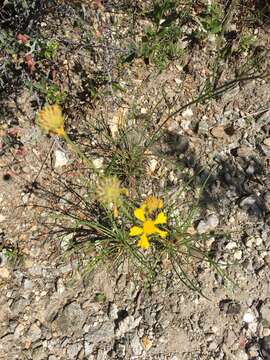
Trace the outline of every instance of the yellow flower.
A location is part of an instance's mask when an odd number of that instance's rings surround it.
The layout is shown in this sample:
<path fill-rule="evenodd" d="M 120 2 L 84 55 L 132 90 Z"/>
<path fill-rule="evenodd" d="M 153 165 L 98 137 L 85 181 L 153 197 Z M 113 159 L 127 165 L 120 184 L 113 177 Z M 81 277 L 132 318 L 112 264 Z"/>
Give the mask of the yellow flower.
<path fill-rule="evenodd" d="M 123 193 L 128 196 L 128 190 L 124 188 L 122 188 L 120 182 L 116 176 L 109 176 L 107 177 L 103 177 L 99 179 L 96 190 L 96 195 L 97 199 L 103 206 L 108 207 L 112 206 L 114 215 L 114 217 L 118 217 L 118 208 L 117 208 L 121 203 L 121 196 Z"/>
<path fill-rule="evenodd" d="M 140 239 L 137 244 L 140 248 L 144 249 L 148 249 L 150 246 L 148 236 L 153 235 L 159 235 L 163 239 L 168 235 L 167 231 L 160 230 L 156 225 L 167 224 L 167 218 L 163 211 L 157 214 L 157 215 L 153 220 L 148 216 L 154 211 L 163 207 L 163 201 L 154 197 L 151 197 L 151 201 L 149 201 L 149 198 L 141 204 L 141 207 L 134 210 L 134 216 L 142 222 L 142 227 L 136 226 L 131 227 L 129 235 L 132 236 L 140 236 Z"/>
<path fill-rule="evenodd" d="M 37 113 L 37 123 L 42 130 L 46 133 L 48 133 L 56 135 L 60 137 L 65 137 L 66 135 L 64 128 L 64 118 L 62 114 L 62 111 L 60 106 L 56 104 L 52 105 L 48 105 L 46 106 L 41 110 Z"/>
<path fill-rule="evenodd" d="M 160 199 L 154 196 L 148 196 L 144 201 L 141 206 L 141 208 L 144 208 L 146 212 L 150 215 L 156 210 L 164 208 L 163 207 L 163 203 L 162 199 Z"/>

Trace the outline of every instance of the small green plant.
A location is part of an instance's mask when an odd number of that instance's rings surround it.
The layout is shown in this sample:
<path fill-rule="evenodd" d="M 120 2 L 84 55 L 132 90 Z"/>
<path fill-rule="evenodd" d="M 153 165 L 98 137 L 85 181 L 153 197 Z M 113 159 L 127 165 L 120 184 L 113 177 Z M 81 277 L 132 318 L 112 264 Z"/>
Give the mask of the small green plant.
<path fill-rule="evenodd" d="M 240 40 L 239 47 L 240 52 L 248 52 L 252 46 L 254 46 L 256 43 L 256 36 L 245 34 L 243 34 Z"/>
<path fill-rule="evenodd" d="M 201 14 L 201 22 L 204 28 L 208 33 L 213 34 L 219 34 L 222 30 L 222 12 L 220 6 L 217 4 L 212 4 L 208 6 L 206 11 L 205 12 Z"/>
<path fill-rule="evenodd" d="M 55 57 L 57 53 L 59 46 L 58 42 L 54 40 L 49 40 L 42 43 L 40 44 L 41 50 L 40 55 L 44 58 L 49 60 L 53 60 Z"/>
<path fill-rule="evenodd" d="M 160 26 L 162 22 L 170 22 L 172 15 L 174 18 L 176 14 L 175 10 L 180 1 L 175 0 L 162 0 L 160 1 L 154 1 L 154 4 L 153 9 L 146 13 L 146 17 L 148 17 L 155 23 L 156 27 Z"/>
<path fill-rule="evenodd" d="M 146 13 L 145 16 L 151 20 L 152 24 L 144 29 L 141 42 L 138 44 L 134 44 L 131 46 L 130 53 L 124 61 L 128 61 L 136 57 L 143 58 L 146 63 L 150 62 L 162 70 L 166 67 L 169 62 L 179 57 L 183 54 L 183 50 L 180 45 L 179 41 L 182 34 L 181 26 L 179 20 L 181 16 L 177 11 L 178 1 L 172 0 L 166 0 L 155 3 L 152 10 Z"/>
<path fill-rule="evenodd" d="M 22 264 L 24 259 L 23 255 L 20 253 L 18 249 L 12 248 L 1 248 L 0 246 L 0 250 L 4 256 L 7 260 L 8 264 L 11 266 L 17 266 L 18 264 Z"/>
<path fill-rule="evenodd" d="M 102 303 L 106 301 L 106 295 L 103 293 L 96 293 L 95 296 L 95 301 L 98 302 Z"/>
<path fill-rule="evenodd" d="M 55 104 L 53 103 L 61 104 L 63 103 L 67 95 L 67 91 L 62 91 L 58 85 L 45 78 L 42 78 L 38 81 L 26 81 L 26 85 L 29 90 L 30 93 L 33 93 L 35 91 L 39 93 L 42 97 L 44 97 L 45 101 L 50 104 Z"/>
<path fill-rule="evenodd" d="M 146 61 L 149 61 L 157 66 L 162 71 L 170 61 L 175 59 L 181 55 L 183 51 L 179 45 L 179 40 L 181 33 L 181 29 L 177 25 L 173 24 L 169 26 L 161 26 L 159 30 L 149 27 L 145 29 L 145 33 L 142 40 L 142 44 L 140 46 L 137 50 L 137 55 L 142 58 Z"/>

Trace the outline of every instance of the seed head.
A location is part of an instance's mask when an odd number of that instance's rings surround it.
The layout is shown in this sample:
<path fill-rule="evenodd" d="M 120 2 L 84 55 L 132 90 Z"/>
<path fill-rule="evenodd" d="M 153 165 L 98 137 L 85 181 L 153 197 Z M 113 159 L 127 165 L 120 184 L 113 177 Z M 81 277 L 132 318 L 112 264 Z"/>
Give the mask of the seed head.
<path fill-rule="evenodd" d="M 60 137 L 65 137 L 66 134 L 64 128 L 64 118 L 62 114 L 62 111 L 60 106 L 56 104 L 52 105 L 48 105 L 46 106 L 41 110 L 37 113 L 37 123 L 42 130 L 46 133 L 48 134 L 52 134 L 56 135 Z"/>

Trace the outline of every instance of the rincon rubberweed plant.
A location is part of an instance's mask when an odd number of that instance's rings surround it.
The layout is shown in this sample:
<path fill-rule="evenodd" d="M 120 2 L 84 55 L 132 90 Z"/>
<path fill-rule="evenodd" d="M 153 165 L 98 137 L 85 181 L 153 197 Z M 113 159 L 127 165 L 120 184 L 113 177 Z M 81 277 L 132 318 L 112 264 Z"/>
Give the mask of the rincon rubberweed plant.
<path fill-rule="evenodd" d="M 160 236 L 162 239 L 167 238 L 168 232 L 160 229 L 157 225 L 167 224 L 167 217 L 163 211 L 156 214 L 156 211 L 163 208 L 163 201 L 155 197 L 151 196 L 146 199 L 141 205 L 140 207 L 134 210 L 134 214 L 135 218 L 142 222 L 142 226 L 133 226 L 130 230 L 129 235 L 133 237 L 136 236 L 141 236 L 137 244 L 140 248 L 144 249 L 148 249 L 150 247 L 149 236 L 154 235 Z"/>

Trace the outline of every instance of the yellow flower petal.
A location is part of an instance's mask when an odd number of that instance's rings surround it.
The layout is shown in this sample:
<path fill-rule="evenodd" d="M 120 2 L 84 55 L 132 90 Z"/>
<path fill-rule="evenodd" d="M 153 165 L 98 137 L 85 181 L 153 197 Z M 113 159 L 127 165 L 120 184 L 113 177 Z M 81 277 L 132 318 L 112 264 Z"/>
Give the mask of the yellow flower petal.
<path fill-rule="evenodd" d="M 145 222 L 145 214 L 143 209 L 141 208 L 136 208 L 134 211 L 134 216 L 139 220 L 143 222 L 144 220 Z"/>
<path fill-rule="evenodd" d="M 147 249 L 151 246 L 150 245 L 149 241 L 146 235 L 144 234 L 143 234 L 137 244 L 137 246 L 143 249 Z"/>
<path fill-rule="evenodd" d="M 166 238 L 168 234 L 168 232 L 167 231 L 163 231 L 157 228 L 156 227 L 156 231 L 162 239 Z"/>
<path fill-rule="evenodd" d="M 135 226 L 133 226 L 130 230 L 130 231 L 129 235 L 132 236 L 137 236 L 142 234 L 143 233 L 143 229 L 139 227 Z"/>
<path fill-rule="evenodd" d="M 154 222 L 156 224 L 165 224 L 167 221 L 167 216 L 163 213 L 165 212 L 160 212 L 157 216 Z"/>

